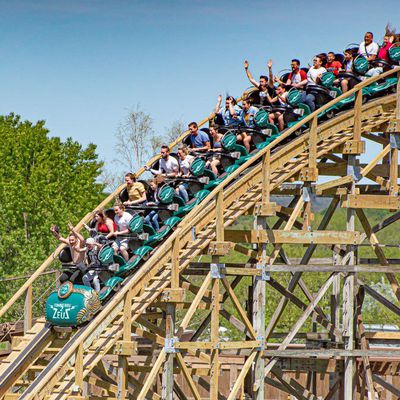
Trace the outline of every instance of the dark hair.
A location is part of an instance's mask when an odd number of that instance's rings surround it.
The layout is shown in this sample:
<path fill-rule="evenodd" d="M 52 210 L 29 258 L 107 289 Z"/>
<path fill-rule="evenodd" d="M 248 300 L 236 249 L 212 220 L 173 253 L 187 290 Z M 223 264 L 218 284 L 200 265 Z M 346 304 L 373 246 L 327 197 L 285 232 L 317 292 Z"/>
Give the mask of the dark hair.
<path fill-rule="evenodd" d="M 276 86 L 286 90 L 286 85 L 284 83 L 280 83 Z"/>
<path fill-rule="evenodd" d="M 365 33 L 366 34 L 364 35 L 369 34 L 373 37 L 374 37 L 373 33 L 369 31 Z"/>
<path fill-rule="evenodd" d="M 264 80 L 268 81 L 268 77 L 265 75 L 261 75 L 259 79 L 261 80 L 262 79 L 266 79 Z"/>
<path fill-rule="evenodd" d="M 226 98 L 226 100 L 232 100 L 233 104 L 236 105 L 237 103 L 236 99 L 232 96 L 228 95 Z"/>
<path fill-rule="evenodd" d="M 188 125 L 188 127 L 195 126 L 193 127 L 198 127 L 197 123 L 195 122 L 190 122 Z"/>
<path fill-rule="evenodd" d="M 335 56 L 336 59 L 336 54 L 332 51 L 331 51 L 327 53 L 329 54 L 327 55 L 332 54 Z"/>
<path fill-rule="evenodd" d="M 344 53 L 348 53 L 352 55 L 353 57 L 354 55 L 354 50 L 352 48 L 348 48 L 344 50 Z"/>
<path fill-rule="evenodd" d="M 252 99 L 249 97 L 248 97 L 244 99 L 243 98 L 243 102 L 250 103 L 248 104 L 252 105 Z"/>
<path fill-rule="evenodd" d="M 163 145 L 162 144 L 161 149 L 165 149 L 169 151 L 169 147 L 167 145 Z"/>
<path fill-rule="evenodd" d="M 298 59 L 293 59 L 290 61 L 295 62 L 300 66 L 300 60 Z"/>
<path fill-rule="evenodd" d="M 132 173 L 128 173 L 124 175 L 126 176 L 124 177 L 128 177 L 130 178 L 134 181 L 136 181 L 136 175 Z"/>

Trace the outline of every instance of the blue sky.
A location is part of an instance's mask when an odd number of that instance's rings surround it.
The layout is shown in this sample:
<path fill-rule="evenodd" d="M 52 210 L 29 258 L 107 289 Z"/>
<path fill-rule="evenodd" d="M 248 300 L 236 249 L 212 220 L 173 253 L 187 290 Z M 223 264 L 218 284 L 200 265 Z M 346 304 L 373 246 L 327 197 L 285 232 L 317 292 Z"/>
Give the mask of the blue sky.
<path fill-rule="evenodd" d="M 327 2 L 317 1 L 213 1 L 100 1 L 39 1 L 0 1 L 2 34 L 0 43 L 1 71 L 0 114 L 14 112 L 31 121 L 44 119 L 52 134 L 65 138 L 70 136 L 84 144 L 91 142 L 97 143 L 99 156 L 108 162 L 115 158 L 113 140 L 117 127 L 129 110 L 139 102 L 143 110 L 153 115 L 155 130 L 162 134 L 173 121 L 179 119 L 185 122 L 202 119 L 212 111 L 218 94 L 240 95 L 249 85 L 243 70 L 243 61 L 246 57 L 250 63 L 250 69 L 255 76 L 265 72 L 267 60 L 273 58 L 275 72 L 288 67 L 291 57 L 300 58 L 304 65 L 318 52 L 343 49 L 348 43 L 361 41 L 365 31 L 372 30 L 380 43 L 386 22 L 400 25 L 400 8 L 397 0 L 387 0 L 384 5 L 376 1 L 364 0 Z"/>

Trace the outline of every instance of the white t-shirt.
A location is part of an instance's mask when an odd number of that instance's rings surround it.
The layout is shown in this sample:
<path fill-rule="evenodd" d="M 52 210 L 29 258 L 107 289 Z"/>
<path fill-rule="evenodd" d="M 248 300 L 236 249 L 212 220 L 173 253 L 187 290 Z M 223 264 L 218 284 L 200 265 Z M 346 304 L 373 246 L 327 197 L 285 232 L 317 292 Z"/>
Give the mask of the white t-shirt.
<path fill-rule="evenodd" d="M 194 159 L 194 156 L 190 155 L 186 155 L 185 159 L 184 160 L 180 160 L 179 165 L 180 163 L 180 168 L 183 175 L 188 175 L 190 166 Z"/>
<path fill-rule="evenodd" d="M 365 42 L 362 42 L 359 47 L 358 54 L 365 56 L 363 57 L 368 57 L 372 55 L 377 55 L 379 50 L 379 47 L 377 43 L 373 42 L 366 46 L 365 47 Z"/>
<path fill-rule="evenodd" d="M 317 84 L 317 82 L 318 76 L 328 71 L 323 67 L 317 68 L 311 67 L 308 72 L 307 75 L 308 85 L 313 85 Z"/>
<path fill-rule="evenodd" d="M 160 159 L 159 165 L 159 169 L 157 170 L 151 169 L 151 172 L 156 175 L 159 175 L 164 173 L 166 174 L 170 174 L 176 172 L 178 172 L 179 167 L 178 162 L 174 157 L 170 156 L 169 156 L 167 161 L 163 158 Z"/>
<path fill-rule="evenodd" d="M 120 231 L 122 231 L 128 229 L 129 223 L 132 218 L 132 216 L 130 213 L 126 212 L 125 211 L 121 217 L 120 217 L 117 215 L 115 215 L 114 220 L 117 226 L 117 230 Z"/>

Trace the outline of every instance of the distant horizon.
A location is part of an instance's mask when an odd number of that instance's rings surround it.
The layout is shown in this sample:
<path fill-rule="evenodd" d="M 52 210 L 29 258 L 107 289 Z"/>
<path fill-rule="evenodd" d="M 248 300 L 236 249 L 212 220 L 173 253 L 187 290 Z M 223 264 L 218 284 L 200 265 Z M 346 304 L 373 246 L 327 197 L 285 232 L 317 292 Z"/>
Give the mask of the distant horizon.
<path fill-rule="evenodd" d="M 212 112 L 219 94 L 239 96 L 250 85 L 244 72 L 243 61 L 248 58 L 252 74 L 256 77 L 266 73 L 268 58 L 274 59 L 274 74 L 289 67 L 291 58 L 299 58 L 304 66 L 319 52 L 341 51 L 350 43 L 360 43 L 366 30 L 374 32 L 376 41 L 381 42 L 386 24 L 400 20 L 400 12 L 397 1 L 391 0 L 385 3 L 385 13 L 380 4 L 369 0 L 350 3 L 338 0 L 333 8 L 312 0 L 303 8 L 292 0 L 283 3 L 254 1 L 251 7 L 236 0 L 228 2 L 195 1 L 188 4 L 182 0 L 169 2 L 116 0 L 112 3 L 99 0 L 84 3 L 76 0 L 67 3 L 47 1 L 32 2 L 17 0 L 10 3 L 2 0 L 3 37 L 1 48 L 3 63 L 1 106 L 0 112 L 5 115 L 13 112 L 34 123 L 43 119 L 50 134 L 64 139 L 71 137 L 86 146 L 90 142 L 96 143 L 99 157 L 109 165 L 116 156 L 113 141 L 116 130 L 130 109 L 139 103 L 143 111 L 152 115 L 155 130 L 161 134 L 177 119 L 186 124 L 193 120 L 200 121 Z"/>

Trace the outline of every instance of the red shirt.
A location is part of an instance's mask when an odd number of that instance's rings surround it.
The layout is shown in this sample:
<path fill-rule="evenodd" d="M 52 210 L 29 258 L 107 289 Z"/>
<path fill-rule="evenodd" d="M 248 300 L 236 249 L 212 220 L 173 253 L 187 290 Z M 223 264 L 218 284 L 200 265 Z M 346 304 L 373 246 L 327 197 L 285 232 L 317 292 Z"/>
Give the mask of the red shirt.
<path fill-rule="evenodd" d="M 305 71 L 301 70 L 300 69 L 297 73 L 291 72 L 287 78 L 291 80 L 291 84 L 297 84 L 304 80 L 307 80 L 307 75 Z"/>
<path fill-rule="evenodd" d="M 334 73 L 334 75 L 338 75 L 339 71 L 342 67 L 342 64 L 338 61 L 334 61 L 330 63 L 326 63 L 325 68 L 329 71 Z"/>
<path fill-rule="evenodd" d="M 387 62 L 390 61 L 388 51 L 393 45 L 393 44 L 389 42 L 387 43 L 381 47 L 378 53 L 377 58 L 380 59 L 387 61 Z"/>
<path fill-rule="evenodd" d="M 106 223 L 103 223 L 99 222 L 97 227 L 97 231 L 101 233 L 110 233 L 110 231 Z M 116 223 L 113 220 L 114 231 L 118 230 L 117 229 Z"/>

